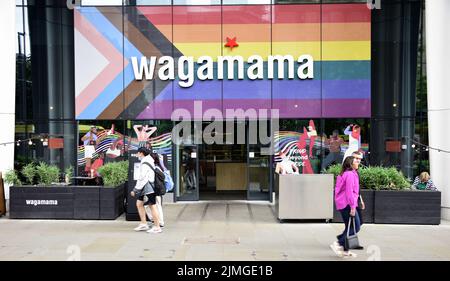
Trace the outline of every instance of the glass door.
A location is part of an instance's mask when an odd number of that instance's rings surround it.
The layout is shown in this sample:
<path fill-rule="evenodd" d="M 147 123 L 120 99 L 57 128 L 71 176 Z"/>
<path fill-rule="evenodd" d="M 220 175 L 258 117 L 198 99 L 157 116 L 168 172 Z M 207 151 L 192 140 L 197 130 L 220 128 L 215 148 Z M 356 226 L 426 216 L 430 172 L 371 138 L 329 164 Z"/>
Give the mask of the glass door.
<path fill-rule="evenodd" d="M 176 200 L 183 201 L 199 201 L 199 174 L 198 176 L 199 167 L 198 146 L 190 144 L 191 145 L 179 145 L 175 146 L 175 165 L 176 177 L 175 184 Z"/>
<path fill-rule="evenodd" d="M 268 149 L 271 144 L 262 144 L 260 136 L 261 136 L 260 131 L 263 130 L 268 132 L 261 132 L 270 138 L 270 123 L 268 120 L 265 127 L 261 126 L 261 122 L 257 121 L 248 121 L 249 126 L 247 130 L 248 152 L 247 158 L 248 180 L 248 189 L 247 196 L 248 200 L 272 200 L 272 187 L 271 162 L 272 156 L 264 152 L 264 149 Z M 255 137 L 254 134 L 258 134 Z"/>

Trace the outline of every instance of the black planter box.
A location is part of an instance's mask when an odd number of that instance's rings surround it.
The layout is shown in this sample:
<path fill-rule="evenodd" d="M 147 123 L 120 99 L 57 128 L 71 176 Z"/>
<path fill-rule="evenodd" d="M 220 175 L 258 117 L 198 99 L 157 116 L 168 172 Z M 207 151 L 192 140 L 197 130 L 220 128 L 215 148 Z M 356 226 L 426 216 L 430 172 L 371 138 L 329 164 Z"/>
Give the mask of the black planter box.
<path fill-rule="evenodd" d="M 376 191 L 375 196 L 375 206 L 374 210 L 375 214 L 375 223 L 384 224 L 413 224 L 436 225 L 440 224 L 441 218 L 441 192 L 437 191 L 421 191 L 413 190 L 395 191 L 387 190 L 385 191 Z"/>
<path fill-rule="evenodd" d="M 9 217 L 15 219 L 73 219 L 74 215 L 74 210 L 73 187 L 61 186 L 12 186 L 10 189 L 10 204 Z"/>
<path fill-rule="evenodd" d="M 101 187 L 100 190 L 100 201 L 99 199 L 100 205 L 100 219 L 105 219 L 114 220 L 124 212 L 125 184 L 115 187 Z"/>
<path fill-rule="evenodd" d="M 10 189 L 10 204 L 9 217 L 12 219 L 109 219 L 115 219 L 123 213 L 124 188 L 124 184 L 116 187 L 90 186 L 12 186 Z"/>
<path fill-rule="evenodd" d="M 364 201 L 365 205 L 365 210 L 361 210 L 362 222 L 365 223 L 374 223 L 374 215 L 375 195 L 375 191 L 371 190 L 363 189 L 361 189 L 361 195 Z M 342 223 L 343 223 L 343 221 L 340 212 L 336 210 L 335 206 L 334 209 L 333 222 Z"/>
<path fill-rule="evenodd" d="M 74 202 L 74 219 L 90 219 L 94 220 L 100 218 L 100 190 L 101 186 L 73 186 Z"/>

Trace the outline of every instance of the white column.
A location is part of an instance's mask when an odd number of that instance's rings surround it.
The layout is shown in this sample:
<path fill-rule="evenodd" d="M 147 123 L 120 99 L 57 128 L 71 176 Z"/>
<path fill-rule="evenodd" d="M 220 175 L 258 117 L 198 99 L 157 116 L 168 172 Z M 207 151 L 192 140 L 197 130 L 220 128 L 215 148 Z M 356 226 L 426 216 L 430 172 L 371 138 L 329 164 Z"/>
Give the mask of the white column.
<path fill-rule="evenodd" d="M 426 47 L 427 69 L 428 112 L 429 140 L 429 146 L 445 150 L 450 151 L 450 43 L 450 1 L 446 0 L 426 0 Z M 450 154 L 447 153 L 430 150 L 430 174 L 438 189 L 442 191 L 442 218 L 450 221 Z"/>
<path fill-rule="evenodd" d="M 17 41 L 15 23 L 15 0 L 2 0 L 0 3 L 0 36 L 1 40 L 0 47 L 0 60 L 1 64 L 0 71 L 0 83 L 1 87 L 0 94 L 1 98 L 0 103 L 0 143 L 14 141 L 15 127 L 15 71 L 16 56 L 15 43 Z M 14 158 L 14 151 L 15 145 L 10 144 L 5 146 L 0 145 L 0 170 L 3 174 L 9 169 L 13 168 Z M 9 188 L 6 186 L 5 191 L 7 200 L 9 197 Z"/>

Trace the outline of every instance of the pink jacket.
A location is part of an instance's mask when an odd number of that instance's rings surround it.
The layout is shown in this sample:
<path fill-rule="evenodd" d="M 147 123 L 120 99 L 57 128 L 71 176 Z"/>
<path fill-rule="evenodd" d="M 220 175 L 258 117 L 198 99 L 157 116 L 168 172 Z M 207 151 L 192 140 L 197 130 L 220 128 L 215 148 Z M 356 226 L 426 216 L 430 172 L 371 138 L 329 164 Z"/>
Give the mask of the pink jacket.
<path fill-rule="evenodd" d="M 339 210 L 345 209 L 348 204 L 351 208 L 355 208 L 358 206 L 359 188 L 359 177 L 356 171 L 352 170 L 353 171 L 347 171 L 337 177 L 336 181 L 335 192 L 334 198 L 335 198 L 336 209 Z"/>

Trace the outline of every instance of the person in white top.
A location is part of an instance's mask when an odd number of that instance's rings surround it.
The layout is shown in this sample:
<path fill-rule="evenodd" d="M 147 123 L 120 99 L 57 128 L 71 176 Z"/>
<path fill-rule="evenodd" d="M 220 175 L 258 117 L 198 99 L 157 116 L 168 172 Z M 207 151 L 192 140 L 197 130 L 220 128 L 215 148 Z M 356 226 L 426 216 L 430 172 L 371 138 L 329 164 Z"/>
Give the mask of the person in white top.
<path fill-rule="evenodd" d="M 150 183 L 153 183 L 155 179 L 155 174 L 153 170 L 155 166 L 153 158 L 149 154 L 149 150 L 141 146 L 138 150 L 137 155 L 140 160 L 140 166 L 139 177 L 136 183 L 135 187 L 131 193 L 132 198 L 133 197 L 137 196 L 136 204 L 138 211 L 140 219 L 140 224 L 133 230 L 138 231 L 148 230 L 146 232 L 153 233 L 158 233 L 162 232 L 160 225 L 159 216 L 158 210 L 156 204 L 156 195 Z M 144 204 L 149 204 L 150 208 L 154 222 L 153 228 L 149 229 L 147 222 L 145 209 Z M 144 203 L 146 197 L 149 199 Z"/>
<path fill-rule="evenodd" d="M 344 130 L 344 134 L 349 136 L 349 144 L 347 150 L 346 150 L 342 161 L 344 162 L 344 161 L 347 157 L 351 156 L 353 152 L 358 151 L 361 147 L 361 128 L 357 125 L 351 124 Z"/>
<path fill-rule="evenodd" d="M 280 156 L 282 159 L 283 160 L 276 165 L 276 170 L 275 172 L 279 174 L 298 174 L 299 172 L 299 170 L 295 163 L 289 159 L 283 151 L 282 153 L 281 151 Z"/>

